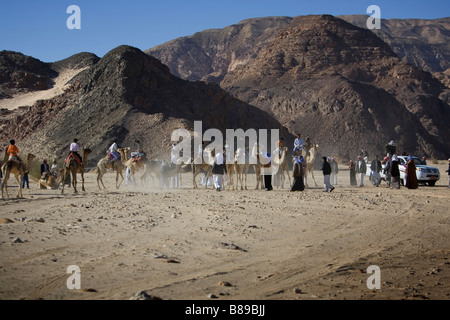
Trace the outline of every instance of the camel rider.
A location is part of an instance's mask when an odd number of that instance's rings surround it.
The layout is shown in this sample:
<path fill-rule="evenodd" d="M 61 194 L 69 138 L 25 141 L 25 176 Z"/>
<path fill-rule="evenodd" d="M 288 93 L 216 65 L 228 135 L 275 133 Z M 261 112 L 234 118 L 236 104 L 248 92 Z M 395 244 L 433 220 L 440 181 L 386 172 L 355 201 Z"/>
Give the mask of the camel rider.
<path fill-rule="evenodd" d="M 19 151 L 18 147 L 15 144 L 15 140 L 11 139 L 13 140 L 10 140 L 10 145 L 7 150 L 7 153 L 9 156 L 8 160 L 11 161 L 18 162 L 16 163 L 21 163 L 22 161 L 18 155 Z"/>
<path fill-rule="evenodd" d="M 303 139 L 301 138 L 301 134 L 297 134 L 297 137 L 294 141 L 294 147 L 293 152 L 300 151 L 300 155 L 302 152 L 302 151 L 304 143 Z"/>
<path fill-rule="evenodd" d="M 80 147 L 78 143 L 78 139 L 75 138 L 71 144 L 70 145 L 70 152 L 68 160 L 70 158 L 70 154 L 76 155 L 75 156 L 75 158 L 78 158 L 77 161 L 79 160 L 79 164 L 80 163 L 82 162 L 82 158 L 80 154 L 79 155 Z"/>
<path fill-rule="evenodd" d="M 110 157 L 110 162 L 114 162 L 114 161 L 118 160 L 119 156 L 118 150 L 118 146 L 115 140 L 112 145 L 111 145 L 109 149 Z M 112 159 L 111 157 L 112 155 Z"/>

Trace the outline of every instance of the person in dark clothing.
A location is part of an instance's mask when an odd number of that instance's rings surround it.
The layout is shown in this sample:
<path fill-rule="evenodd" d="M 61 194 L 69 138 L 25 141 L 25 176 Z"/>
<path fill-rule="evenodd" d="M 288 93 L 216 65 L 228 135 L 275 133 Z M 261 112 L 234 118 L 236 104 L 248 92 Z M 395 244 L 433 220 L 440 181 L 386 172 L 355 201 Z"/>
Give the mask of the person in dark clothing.
<path fill-rule="evenodd" d="M 350 160 L 349 166 L 350 178 L 350 184 L 351 186 L 355 186 L 357 185 L 356 174 L 356 166 L 353 160 Z"/>
<path fill-rule="evenodd" d="M 390 169 L 391 180 L 390 187 L 391 189 L 396 188 L 396 189 L 400 189 L 400 174 L 398 157 L 394 154 L 392 158 Z"/>
<path fill-rule="evenodd" d="M 409 189 L 417 189 L 418 187 L 418 182 L 416 174 L 416 170 L 415 163 L 412 156 L 409 156 L 407 164 L 406 173 L 407 177 L 405 186 Z"/>
<path fill-rule="evenodd" d="M 265 191 L 269 191 L 273 190 L 272 183 L 272 176 L 271 159 L 271 155 L 270 153 L 266 153 L 265 157 L 262 158 L 263 162 L 262 169 L 261 171 L 264 176 L 264 181 Z"/>
<path fill-rule="evenodd" d="M 42 178 L 44 176 L 42 175 L 46 175 L 50 172 L 50 168 L 47 162 L 47 159 L 43 159 L 43 162 L 40 167 L 40 173 Z"/>
<path fill-rule="evenodd" d="M 299 191 L 304 191 L 305 188 L 304 183 L 304 175 L 306 168 L 305 168 L 303 156 L 299 156 L 301 157 L 295 157 L 294 160 L 293 177 L 294 179 L 293 184 L 290 191 L 292 192 Z"/>
<path fill-rule="evenodd" d="M 324 188 L 325 188 L 324 192 L 328 192 L 329 189 L 331 193 L 335 189 L 330 183 L 331 166 L 327 161 L 327 157 L 322 157 L 323 164 L 322 165 L 321 169 L 323 173 L 324 177 Z"/>

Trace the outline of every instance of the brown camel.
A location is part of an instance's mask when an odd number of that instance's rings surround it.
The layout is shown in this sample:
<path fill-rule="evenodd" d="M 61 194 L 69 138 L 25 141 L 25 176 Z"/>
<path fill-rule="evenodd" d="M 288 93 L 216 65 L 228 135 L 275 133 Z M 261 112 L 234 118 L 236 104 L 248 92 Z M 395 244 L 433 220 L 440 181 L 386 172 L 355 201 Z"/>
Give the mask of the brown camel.
<path fill-rule="evenodd" d="M 54 190 L 58 189 L 60 184 L 61 184 L 64 174 L 64 169 L 60 169 L 56 178 L 55 175 L 51 174 L 48 175 L 47 179 L 40 178 L 39 183 L 39 188 L 42 189 L 50 189 Z"/>
<path fill-rule="evenodd" d="M 315 180 L 313 172 L 314 172 L 314 164 L 316 156 L 319 146 L 318 144 L 313 144 L 313 145 L 309 150 L 309 154 L 308 156 L 304 155 L 306 162 L 306 170 L 304 178 L 305 186 L 308 187 L 307 180 L 308 173 L 311 173 L 311 176 L 317 188 L 317 184 Z"/>
<path fill-rule="evenodd" d="M 14 175 L 19 185 L 19 190 L 17 194 L 17 198 L 22 198 L 22 179 L 25 173 L 28 172 L 32 161 L 36 156 L 28 152 L 26 159 L 26 163 L 22 162 L 18 163 L 19 162 L 9 160 L 4 163 L 2 167 L 2 172 L 4 178 L 1 185 L 2 189 L 2 197 L 4 200 L 4 189 L 7 197 L 9 199 L 7 184 L 11 174 Z"/>
<path fill-rule="evenodd" d="M 76 161 L 73 157 L 74 156 L 69 156 L 65 164 L 63 177 L 63 181 L 66 181 L 67 175 L 71 174 L 72 176 L 72 185 L 74 189 L 74 192 L 77 193 L 78 192 L 76 187 L 77 185 L 77 178 L 76 180 L 77 173 L 80 173 L 82 181 L 82 191 L 85 191 L 84 184 L 84 171 L 87 164 L 87 160 L 88 156 L 92 151 L 92 150 L 88 148 L 84 148 L 83 153 L 82 159 L 82 163 L 81 164 Z M 64 188 L 65 184 L 63 182 L 62 193 L 61 191 L 62 195 L 64 192 Z"/>
<path fill-rule="evenodd" d="M 100 160 L 97 164 L 96 173 L 97 171 L 97 181 L 98 187 L 101 191 L 100 182 L 104 190 L 106 190 L 102 179 L 104 175 L 107 171 L 107 169 L 111 169 L 116 172 L 116 189 L 120 189 L 119 188 L 124 179 L 123 175 L 123 171 L 125 167 L 123 161 L 127 159 L 126 157 L 127 153 L 131 148 L 120 148 L 117 150 L 120 154 L 122 159 L 118 159 L 112 162 L 110 161 L 109 154 Z M 119 175 L 121 179 L 119 183 Z"/>
<path fill-rule="evenodd" d="M 249 162 L 248 156 L 245 152 L 239 156 L 238 155 L 236 150 L 235 155 L 235 164 L 234 164 L 236 176 L 236 181 L 235 190 L 239 190 L 239 182 L 241 186 L 241 190 L 247 190 L 247 178 L 249 167 L 250 167 Z"/>
<path fill-rule="evenodd" d="M 264 181 L 263 176 L 261 173 L 261 168 L 262 166 L 260 162 L 260 158 L 259 153 L 257 156 L 256 154 L 257 163 L 255 164 L 253 164 L 254 172 L 255 170 L 256 180 L 256 186 L 255 190 L 260 189 L 258 188 L 264 189 Z"/>
<path fill-rule="evenodd" d="M 284 188 L 285 177 L 285 173 L 287 174 L 289 181 L 289 186 L 291 183 L 289 171 L 289 166 L 287 157 L 288 147 L 283 147 L 281 155 L 278 161 L 274 161 L 275 164 L 278 165 L 278 170 L 276 174 L 277 176 L 278 181 L 278 185 L 282 188 Z"/>
<path fill-rule="evenodd" d="M 228 190 L 229 190 L 233 189 L 234 185 L 235 164 L 236 163 L 231 162 L 232 163 L 228 163 L 224 164 L 226 165 L 228 181 Z"/>

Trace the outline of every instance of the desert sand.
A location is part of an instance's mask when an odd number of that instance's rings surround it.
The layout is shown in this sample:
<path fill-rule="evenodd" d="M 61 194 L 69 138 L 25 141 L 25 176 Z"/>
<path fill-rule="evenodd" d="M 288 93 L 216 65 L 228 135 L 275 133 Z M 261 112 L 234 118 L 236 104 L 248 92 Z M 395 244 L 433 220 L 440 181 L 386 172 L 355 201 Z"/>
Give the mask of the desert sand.
<path fill-rule="evenodd" d="M 284 189 L 276 188 L 270 192 L 255 189 L 255 175 L 249 174 L 248 190 L 216 192 L 212 189 L 192 189 L 192 173 L 183 173 L 181 189 L 160 189 L 157 181 L 135 187 L 122 185 L 118 191 L 114 187 L 115 174 L 107 173 L 104 179 L 109 191 L 98 191 L 94 173 L 86 173 L 86 192 L 74 193 L 71 187 L 62 196 L 60 190 L 39 190 L 36 182 L 31 182 L 31 189 L 24 189 L 24 199 L 0 200 L 0 299 L 128 300 L 140 292 L 165 300 L 306 300 L 450 299 L 450 211 L 446 161 L 439 161 L 441 179 L 435 187 L 421 186 L 415 190 L 390 190 L 383 184 L 379 187 L 371 186 L 368 177 L 364 188 L 349 186 L 348 171 L 341 165 L 336 188 L 332 193 L 322 193 L 323 177 L 320 171 L 314 172 L 318 187 L 309 178 L 309 187 L 303 192 L 290 193 L 287 182 Z M 81 289 L 67 289 L 68 267 L 74 265 L 80 268 Z M 369 289 L 367 268 L 373 265 L 380 267 L 380 289 Z M 13 197 L 17 191 L 16 182 L 10 180 L 10 192 Z"/>

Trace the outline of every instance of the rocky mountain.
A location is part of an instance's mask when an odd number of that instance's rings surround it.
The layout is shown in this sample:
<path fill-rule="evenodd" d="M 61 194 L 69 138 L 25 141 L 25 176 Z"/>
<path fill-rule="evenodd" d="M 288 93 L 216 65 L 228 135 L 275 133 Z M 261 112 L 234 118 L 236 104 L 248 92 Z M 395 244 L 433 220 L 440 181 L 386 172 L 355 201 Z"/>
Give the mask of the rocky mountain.
<path fill-rule="evenodd" d="M 199 80 L 205 77 L 212 80 L 221 81 L 225 73 L 233 70 L 237 65 L 244 64 L 253 59 L 264 45 L 279 33 L 281 29 L 292 23 L 294 17 L 269 17 L 263 18 L 248 19 L 222 29 L 214 29 L 202 31 L 190 36 L 179 38 L 147 50 L 147 53 L 159 59 L 170 68 L 172 73 L 182 78 L 192 80 Z M 381 30 L 372 30 L 377 36 L 390 45 L 392 50 L 404 61 L 429 72 L 444 72 L 450 67 L 450 17 L 432 20 L 416 19 L 382 19 Z M 359 27 L 366 29 L 367 15 L 347 15 L 338 17 Z"/>
<path fill-rule="evenodd" d="M 383 152 L 385 144 L 393 139 L 397 141 L 399 152 L 423 154 L 434 157 L 446 158 L 450 145 L 445 138 L 450 133 L 447 124 L 450 119 L 448 88 L 429 73 L 402 61 L 389 45 L 366 28 L 360 28 L 336 17 L 325 16 L 305 16 L 292 19 L 283 18 L 284 25 L 271 30 L 259 48 L 252 48 L 257 54 L 246 55 L 253 57 L 228 70 L 225 75 L 220 71 L 221 86 L 237 97 L 271 114 L 293 133 L 300 132 L 304 137 L 309 136 L 321 145 L 321 152 L 338 156 L 343 159 L 355 158 L 361 146 L 367 147 L 372 154 Z M 232 56 L 223 40 L 224 47 L 209 55 L 213 59 L 225 52 L 227 57 Z M 176 61 L 170 61 L 167 65 L 180 66 L 179 61 L 186 62 L 182 53 Z M 177 41 L 161 46 L 173 52 Z M 253 20 L 249 20 L 238 24 L 241 30 Z M 208 38 L 208 42 L 197 44 L 201 47 L 208 47 L 207 43 L 214 41 Z M 209 78 L 212 73 L 206 73 L 201 76 Z M 195 40 L 189 37 L 178 41 Z M 196 34 L 196 41 L 203 38 Z M 189 63 L 183 63 L 183 68 L 187 67 Z M 207 72 L 212 71 L 209 64 Z"/>
<path fill-rule="evenodd" d="M 89 165 L 95 165 L 116 138 L 119 146 L 133 147 L 135 139 L 140 139 L 149 157 L 169 160 L 171 143 L 171 133 L 176 129 L 184 128 L 193 131 L 193 121 L 202 121 L 204 131 L 210 128 L 217 128 L 225 134 L 226 129 L 272 128 L 281 130 L 279 134 L 287 140 L 293 141 L 287 130 L 268 114 L 235 98 L 215 84 L 186 81 L 172 75 L 167 67 L 158 60 L 133 47 L 121 46 L 113 50 L 97 61 L 91 55 L 75 56 L 53 65 L 56 69 L 85 66 L 86 68 L 73 77 L 64 93 L 51 99 L 38 101 L 31 106 L 12 110 L 3 110 L 0 114 L 0 132 L 2 137 L 14 137 L 23 152 L 32 152 L 39 156 L 61 158 L 67 156 L 69 143 L 76 137 L 82 146 L 88 146 L 95 151 L 90 156 Z"/>
<path fill-rule="evenodd" d="M 237 24 L 229 26 L 223 29 L 212 29 L 199 32 L 191 36 L 179 38 L 145 51 L 147 53 L 159 59 L 168 66 L 173 74 L 184 79 L 193 80 L 199 80 L 204 79 L 210 81 L 220 82 L 226 73 L 233 70 L 240 65 L 245 64 L 256 57 L 260 49 L 278 33 L 280 29 L 288 25 L 293 19 L 289 17 L 270 17 L 266 18 L 257 18 L 245 20 Z"/>
<path fill-rule="evenodd" d="M 16 93 L 43 90 L 49 89 L 53 83 L 52 78 L 56 77 L 56 72 L 51 68 L 50 64 L 42 62 L 36 59 L 17 52 L 9 51 L 0 51 L 0 98 L 7 98 Z"/>
<path fill-rule="evenodd" d="M 416 19 L 381 19 L 381 30 L 374 29 L 373 32 L 391 47 L 394 52 L 404 61 L 418 67 L 423 70 L 430 72 L 444 72 L 450 68 L 450 17 L 432 20 Z M 347 16 L 338 16 L 344 20 L 362 28 L 366 28 L 367 16 L 363 15 L 349 15 Z"/>

